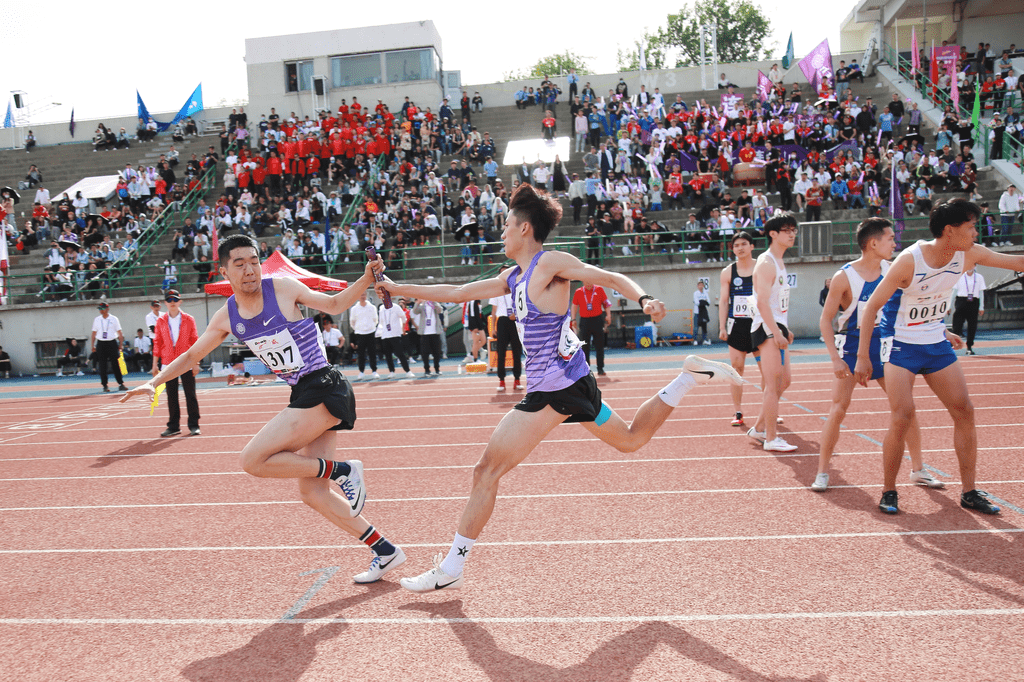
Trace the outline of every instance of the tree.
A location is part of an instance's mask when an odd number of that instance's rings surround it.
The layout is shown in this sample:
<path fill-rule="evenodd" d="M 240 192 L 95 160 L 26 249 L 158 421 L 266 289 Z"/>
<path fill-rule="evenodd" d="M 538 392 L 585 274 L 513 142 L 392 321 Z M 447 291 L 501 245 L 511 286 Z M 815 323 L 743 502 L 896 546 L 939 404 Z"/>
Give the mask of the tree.
<path fill-rule="evenodd" d="M 675 67 L 692 66 L 700 63 L 700 26 L 717 22 L 717 39 L 718 59 L 719 63 L 738 63 L 770 58 L 774 44 L 766 41 L 772 30 L 769 20 L 760 7 L 749 0 L 692 0 L 693 4 L 685 6 L 679 13 L 668 15 L 667 26 L 659 29 L 658 37 L 663 48 L 674 48 L 680 51 Z M 706 52 L 710 55 L 710 46 L 706 46 Z"/>
<path fill-rule="evenodd" d="M 643 38 L 634 42 L 632 48 L 624 52 L 620 47 L 617 51 L 617 67 L 619 71 L 640 71 L 639 50 L 642 44 L 645 53 L 646 69 L 665 69 L 667 62 L 666 50 L 657 34 L 653 35 L 645 31 Z"/>
<path fill-rule="evenodd" d="M 589 58 L 578 55 L 567 49 L 564 53 L 554 54 L 541 59 L 530 69 L 529 77 L 553 76 L 568 73 L 570 69 L 575 69 L 577 74 L 583 75 L 592 73 L 585 60 Z"/>

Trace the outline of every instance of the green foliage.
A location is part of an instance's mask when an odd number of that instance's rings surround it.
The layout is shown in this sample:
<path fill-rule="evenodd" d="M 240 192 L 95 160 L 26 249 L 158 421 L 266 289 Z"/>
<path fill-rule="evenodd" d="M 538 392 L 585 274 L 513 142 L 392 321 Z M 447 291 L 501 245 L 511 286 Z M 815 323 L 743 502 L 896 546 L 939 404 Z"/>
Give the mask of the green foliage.
<path fill-rule="evenodd" d="M 623 51 L 620 47 L 617 51 L 617 65 L 618 71 L 640 71 L 639 51 L 640 45 L 644 45 L 646 68 L 655 70 L 666 68 L 667 62 L 667 51 L 659 35 L 645 32 L 643 39 L 634 41 L 633 48 Z"/>
<path fill-rule="evenodd" d="M 565 52 L 551 55 L 541 59 L 533 65 L 526 77 L 541 77 L 545 75 L 552 76 L 567 74 L 573 67 L 578 75 L 586 75 L 591 73 L 585 57 L 577 55 L 568 49 Z"/>
<path fill-rule="evenodd" d="M 667 25 L 658 31 L 659 42 L 663 47 L 680 51 L 675 67 L 698 65 L 700 57 L 700 26 L 717 22 L 717 37 L 718 59 L 719 63 L 737 63 L 770 58 L 774 44 L 766 42 L 771 30 L 770 21 L 761 8 L 749 0 L 692 0 L 692 5 L 685 5 L 678 14 L 668 14 Z M 706 52 L 710 55 L 710 46 L 706 45 Z"/>

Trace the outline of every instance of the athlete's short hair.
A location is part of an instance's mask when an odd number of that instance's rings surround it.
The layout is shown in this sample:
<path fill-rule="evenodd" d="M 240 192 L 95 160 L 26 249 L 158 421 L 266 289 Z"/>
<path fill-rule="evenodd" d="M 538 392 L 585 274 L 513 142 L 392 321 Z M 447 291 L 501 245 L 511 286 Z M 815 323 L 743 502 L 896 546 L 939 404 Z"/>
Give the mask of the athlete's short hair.
<path fill-rule="evenodd" d="M 219 243 L 218 248 L 218 257 L 220 266 L 227 267 L 230 257 L 231 251 L 237 248 L 251 247 L 258 255 L 259 251 L 258 244 L 254 238 L 248 235 L 238 233 L 229 236 Z"/>
<path fill-rule="evenodd" d="M 929 228 L 933 236 L 937 238 L 942 236 L 945 228 L 950 225 L 960 225 L 971 220 L 977 220 L 982 214 L 980 207 L 974 203 L 964 199 L 954 199 L 935 206 L 931 211 L 929 219 Z"/>
<path fill-rule="evenodd" d="M 513 192 L 509 204 L 509 213 L 515 212 L 517 218 L 530 223 L 533 230 L 534 239 L 542 244 L 562 217 L 562 207 L 551 198 L 539 195 L 531 185 L 523 183 Z"/>
<path fill-rule="evenodd" d="M 748 241 L 752 245 L 754 245 L 754 238 L 747 232 L 743 230 L 739 230 L 733 237 L 730 243 L 730 246 L 734 246 L 737 240 L 744 240 Z"/>
<path fill-rule="evenodd" d="M 769 245 L 772 243 L 772 232 L 778 232 L 787 227 L 792 227 L 797 228 L 799 225 L 797 220 L 793 213 L 788 211 L 781 211 L 774 214 L 766 223 L 764 227 L 765 234 Z"/>
<path fill-rule="evenodd" d="M 892 227 L 892 222 L 886 218 L 878 217 L 870 217 L 861 222 L 858 227 L 857 236 L 858 247 L 863 251 L 867 246 L 871 239 L 879 237 L 884 233 L 885 229 Z"/>

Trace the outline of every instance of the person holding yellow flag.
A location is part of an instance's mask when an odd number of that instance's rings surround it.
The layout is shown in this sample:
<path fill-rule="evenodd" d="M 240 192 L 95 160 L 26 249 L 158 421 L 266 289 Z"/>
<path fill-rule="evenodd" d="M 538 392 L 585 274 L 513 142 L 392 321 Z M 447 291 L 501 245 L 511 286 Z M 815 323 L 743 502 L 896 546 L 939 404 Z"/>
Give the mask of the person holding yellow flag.
<path fill-rule="evenodd" d="M 94 318 L 91 336 L 91 352 L 96 354 L 97 367 L 104 393 L 110 392 L 108 385 L 109 367 L 112 367 L 114 377 L 118 384 L 119 390 L 124 391 L 128 390 L 123 381 L 123 373 L 118 362 L 120 357 L 120 350 L 123 344 L 123 332 L 118 318 L 110 314 L 107 301 L 101 301 L 96 307 L 101 313 Z"/>
<path fill-rule="evenodd" d="M 199 338 L 194 317 L 181 311 L 181 300 L 178 290 L 168 289 L 165 294 L 167 312 L 159 317 L 155 326 L 155 338 L 152 371 L 153 377 L 158 374 L 161 364 L 165 367 L 194 345 Z M 200 435 L 199 421 L 200 416 L 195 384 L 195 376 L 199 370 L 198 363 L 189 370 L 180 375 L 181 384 L 184 391 L 188 416 L 188 427 L 191 436 Z M 166 430 L 161 433 L 161 437 L 168 437 L 180 434 L 180 406 L 178 398 L 179 377 L 175 377 L 165 382 L 169 417 Z"/>

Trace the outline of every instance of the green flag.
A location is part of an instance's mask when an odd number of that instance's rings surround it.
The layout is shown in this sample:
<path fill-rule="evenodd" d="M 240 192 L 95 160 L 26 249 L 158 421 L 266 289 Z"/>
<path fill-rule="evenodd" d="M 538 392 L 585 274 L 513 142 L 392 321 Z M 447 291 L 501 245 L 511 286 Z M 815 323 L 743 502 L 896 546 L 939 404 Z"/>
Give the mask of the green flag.
<path fill-rule="evenodd" d="M 976 90 L 971 119 L 972 127 L 977 128 L 980 120 L 980 92 L 981 88 L 977 86 Z"/>
<path fill-rule="evenodd" d="M 786 52 L 782 59 L 782 63 L 783 69 L 789 69 L 793 62 L 795 56 L 793 42 L 792 31 L 789 38 Z"/>

